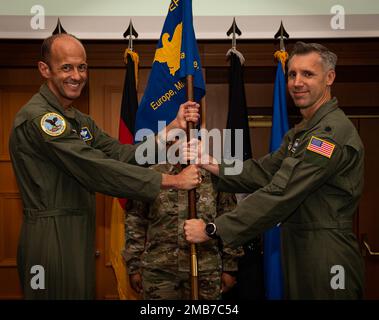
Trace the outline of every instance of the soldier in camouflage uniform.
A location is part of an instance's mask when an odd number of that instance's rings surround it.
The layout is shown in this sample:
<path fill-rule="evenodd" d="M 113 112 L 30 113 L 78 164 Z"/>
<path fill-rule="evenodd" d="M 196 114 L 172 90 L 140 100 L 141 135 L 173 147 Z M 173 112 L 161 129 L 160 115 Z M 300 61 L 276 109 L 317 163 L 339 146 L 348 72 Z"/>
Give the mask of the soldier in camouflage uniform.
<path fill-rule="evenodd" d="M 183 223 L 188 217 L 188 193 L 170 189 L 162 191 L 152 205 L 138 201 L 133 201 L 131 208 L 127 210 L 126 223 L 126 244 L 124 254 L 132 287 L 138 292 L 143 291 L 143 299 L 190 299 L 190 272 L 189 245 L 183 235 Z M 238 256 L 242 255 L 242 249 L 238 248 L 233 250 L 226 248 L 221 249 L 219 241 L 215 239 L 204 244 L 197 246 L 199 281 L 199 299 L 220 299 L 221 287 L 226 292 L 235 282 L 235 278 L 229 273 L 237 270 Z M 218 193 L 213 189 L 209 172 L 202 170 L 203 182 L 196 191 L 197 215 L 206 221 L 212 221 L 218 216 L 235 208 L 236 200 L 233 194 Z M 158 172 L 174 174 L 180 171 L 180 167 L 169 164 L 161 164 L 150 167 Z"/>

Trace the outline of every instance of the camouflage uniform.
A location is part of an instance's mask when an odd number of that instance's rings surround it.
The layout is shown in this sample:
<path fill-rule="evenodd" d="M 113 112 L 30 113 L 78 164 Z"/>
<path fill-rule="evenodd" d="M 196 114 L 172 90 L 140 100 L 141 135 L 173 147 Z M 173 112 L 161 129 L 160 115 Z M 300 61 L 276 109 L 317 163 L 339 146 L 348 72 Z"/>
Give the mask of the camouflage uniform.
<path fill-rule="evenodd" d="M 170 189 L 161 191 L 154 203 L 150 205 L 139 201 L 133 201 L 131 208 L 127 210 L 126 225 L 126 243 L 124 255 L 128 269 L 129 274 L 142 273 L 144 299 L 190 299 L 190 288 L 189 273 L 190 269 L 189 246 L 183 235 L 183 225 L 188 216 L 188 192 Z M 237 257 L 243 253 L 240 248 L 233 250 L 226 248 L 220 250 L 220 241 L 212 240 L 197 246 L 199 281 L 199 299 L 220 299 L 221 273 L 225 271 L 237 271 Z M 218 216 L 235 208 L 236 202 L 234 195 L 223 193 L 218 193 L 214 190 L 209 173 L 202 171 L 203 181 L 200 187 L 196 189 L 197 212 L 198 217 L 211 222 Z M 180 172 L 180 167 L 167 164 L 161 164 L 150 167 L 158 172 L 174 174 Z"/>

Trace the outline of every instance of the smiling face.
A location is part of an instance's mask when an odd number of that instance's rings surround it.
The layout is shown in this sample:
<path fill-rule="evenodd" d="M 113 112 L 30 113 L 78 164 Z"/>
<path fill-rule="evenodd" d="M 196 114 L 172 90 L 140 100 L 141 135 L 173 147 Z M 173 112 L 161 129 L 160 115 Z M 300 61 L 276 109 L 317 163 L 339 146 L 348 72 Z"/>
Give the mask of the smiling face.
<path fill-rule="evenodd" d="M 48 86 L 58 99 L 62 106 L 66 108 L 72 104 L 72 102 L 80 96 L 81 92 L 87 81 L 87 73 L 86 54 L 84 48 L 80 42 L 74 38 L 69 36 L 64 36 L 54 40 L 51 49 L 50 57 L 48 64 L 41 61 L 38 64 L 40 72 L 47 81 Z"/>
<path fill-rule="evenodd" d="M 334 81 L 335 75 L 334 69 L 328 69 L 323 63 L 319 54 L 315 52 L 311 52 L 306 54 L 294 55 L 290 60 L 288 64 L 288 90 L 296 106 L 302 109 L 306 109 L 309 108 L 313 110 L 312 114 L 324 103 L 331 99 L 330 87 Z"/>

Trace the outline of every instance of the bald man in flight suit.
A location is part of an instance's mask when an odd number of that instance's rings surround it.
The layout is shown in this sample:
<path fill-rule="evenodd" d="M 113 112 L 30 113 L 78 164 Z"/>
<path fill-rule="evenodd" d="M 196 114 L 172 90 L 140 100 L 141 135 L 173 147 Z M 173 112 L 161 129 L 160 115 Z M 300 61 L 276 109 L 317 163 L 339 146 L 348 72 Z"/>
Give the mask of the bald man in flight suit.
<path fill-rule="evenodd" d="M 199 185 L 201 177 L 198 169 L 194 166 L 189 166 L 176 176 L 164 174 L 136 166 L 135 151 L 138 145 L 123 145 L 103 132 L 90 117 L 80 112 L 72 106 L 73 101 L 79 97 L 87 79 L 86 53 L 82 44 L 73 35 L 59 34 L 45 39 L 42 48 L 42 58 L 38 65 L 39 71 L 46 81 L 41 87 L 39 91 L 16 115 L 9 142 L 10 154 L 21 195 L 24 208 L 23 220 L 18 249 L 18 268 L 25 299 L 93 299 L 95 295 L 95 192 L 100 192 L 111 196 L 136 199 L 151 202 L 156 198 L 162 188 L 191 189 Z M 185 128 L 186 120 L 197 122 L 199 117 L 197 103 L 187 102 L 180 107 L 177 117 L 167 127 L 167 131 L 173 128 Z M 38 275 L 33 272 L 35 265 L 44 269 L 44 282 L 42 287 L 33 285 L 32 278 Z M 160 146 L 157 138 L 156 149 Z"/>

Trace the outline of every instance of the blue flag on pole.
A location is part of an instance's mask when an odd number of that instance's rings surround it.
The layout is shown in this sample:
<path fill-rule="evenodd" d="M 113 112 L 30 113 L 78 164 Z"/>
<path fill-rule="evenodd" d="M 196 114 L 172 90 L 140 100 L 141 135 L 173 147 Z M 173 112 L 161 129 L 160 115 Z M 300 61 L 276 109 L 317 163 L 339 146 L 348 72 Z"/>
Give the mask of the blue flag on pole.
<path fill-rule="evenodd" d="M 281 261 L 281 252 L 280 227 L 277 226 L 264 233 L 264 262 L 265 278 L 266 298 L 270 300 L 278 300 L 283 299 L 283 275 Z M 271 137 L 270 152 L 277 150 L 280 146 L 283 138 L 289 127 L 288 122 L 286 99 L 286 83 L 282 63 L 279 61 L 277 68 L 276 77 L 274 87 L 274 96 Z"/>
<path fill-rule="evenodd" d="M 136 120 L 136 131 L 143 128 L 147 128 L 157 132 L 159 120 L 169 123 L 175 118 L 180 105 L 186 101 L 185 78 L 188 75 L 193 75 L 194 81 L 194 93 L 195 101 L 199 102 L 205 94 L 205 85 L 201 69 L 201 65 L 193 26 L 192 5 L 192 0 L 172 0 L 170 4 L 168 12 L 156 50 L 151 72 L 145 92 L 137 111 Z"/>

